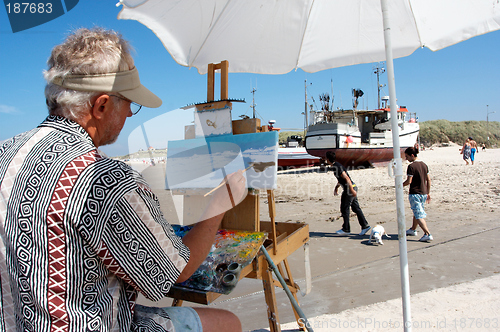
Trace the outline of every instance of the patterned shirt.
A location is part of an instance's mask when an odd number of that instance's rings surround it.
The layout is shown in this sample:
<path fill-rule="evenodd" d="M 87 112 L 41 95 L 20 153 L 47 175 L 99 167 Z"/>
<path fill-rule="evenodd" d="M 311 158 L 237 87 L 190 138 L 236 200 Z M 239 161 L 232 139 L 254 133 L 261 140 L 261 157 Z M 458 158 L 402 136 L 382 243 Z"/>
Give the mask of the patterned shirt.
<path fill-rule="evenodd" d="M 158 200 L 141 175 L 122 162 L 101 156 L 86 131 L 76 123 L 61 117 L 49 116 L 39 127 L 1 143 L 0 150 L 0 331 L 149 331 L 152 326 L 155 331 L 173 331 L 172 322 L 163 315 L 134 318 L 135 301 L 139 290 L 148 299 L 156 301 L 164 297 L 189 260 L 189 250 L 176 235 L 162 214 Z"/>

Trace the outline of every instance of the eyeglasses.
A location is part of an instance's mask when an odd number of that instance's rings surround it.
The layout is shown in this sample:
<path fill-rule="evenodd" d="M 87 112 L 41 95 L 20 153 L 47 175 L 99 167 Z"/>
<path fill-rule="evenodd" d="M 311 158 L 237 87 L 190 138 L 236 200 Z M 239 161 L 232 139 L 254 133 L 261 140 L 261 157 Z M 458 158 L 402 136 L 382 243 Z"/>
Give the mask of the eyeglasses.
<path fill-rule="evenodd" d="M 130 102 L 130 108 L 133 115 L 134 115 L 138 114 L 142 107 L 142 105 L 136 103 L 131 101 L 131 100 L 125 98 L 117 95 L 108 95 L 111 96 L 116 97 L 120 99 L 124 100 L 128 102 Z"/>

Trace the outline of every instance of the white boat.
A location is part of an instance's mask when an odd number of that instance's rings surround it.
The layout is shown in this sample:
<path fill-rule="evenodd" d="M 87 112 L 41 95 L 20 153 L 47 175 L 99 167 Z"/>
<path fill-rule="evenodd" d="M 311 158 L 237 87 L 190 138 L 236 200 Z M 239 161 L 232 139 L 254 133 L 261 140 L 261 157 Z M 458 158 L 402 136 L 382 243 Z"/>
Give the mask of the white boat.
<path fill-rule="evenodd" d="M 380 107 L 380 87 L 378 75 L 384 72 L 384 68 L 376 67 L 379 102 L 379 108 L 370 110 L 357 110 L 358 98 L 363 95 L 363 91 L 353 89 L 354 107 L 349 110 L 339 109 L 333 111 L 333 105 L 329 104 L 330 97 L 326 94 L 319 97 L 322 102 L 322 110 L 309 111 L 311 122 L 307 129 L 305 144 L 306 149 L 309 154 L 324 159 L 327 151 L 335 151 L 337 160 L 346 167 L 351 166 L 375 166 L 388 163 L 393 157 L 392 127 L 391 129 L 389 97 L 382 97 L 382 103 Z M 407 147 L 413 146 L 417 143 L 419 132 L 418 118 L 415 113 L 410 113 L 405 106 L 398 106 L 397 115 L 398 119 L 400 144 L 402 154 Z"/>
<path fill-rule="evenodd" d="M 316 166 L 320 164 L 322 158 L 308 154 L 305 147 L 301 147 L 300 145 L 302 141 L 302 136 L 297 135 L 293 135 L 287 138 L 287 142 L 278 148 L 278 169 L 281 170 L 294 168 L 298 168 Z M 273 127 L 276 121 L 272 119 L 269 123 L 271 130 L 280 131 L 280 128 Z"/>

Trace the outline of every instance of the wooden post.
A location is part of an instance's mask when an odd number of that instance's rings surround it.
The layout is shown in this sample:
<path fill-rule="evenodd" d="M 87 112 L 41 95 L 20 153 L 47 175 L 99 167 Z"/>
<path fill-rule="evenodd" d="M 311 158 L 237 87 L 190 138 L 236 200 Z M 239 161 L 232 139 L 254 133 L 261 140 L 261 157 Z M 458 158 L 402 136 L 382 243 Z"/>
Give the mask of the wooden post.
<path fill-rule="evenodd" d="M 214 93 L 215 75 L 214 64 L 208 64 L 207 81 L 207 102 L 211 102 L 214 101 Z"/>
<path fill-rule="evenodd" d="M 227 60 L 225 60 L 218 64 L 208 64 L 207 79 L 207 102 L 215 101 L 214 95 L 215 95 L 214 89 L 215 87 L 215 71 L 220 69 L 221 73 L 220 100 L 228 100 L 228 72 L 229 64 Z"/>
<path fill-rule="evenodd" d="M 221 84 L 220 99 L 222 100 L 226 100 L 229 98 L 228 95 L 228 70 L 229 64 L 227 60 L 220 62 L 221 76 Z"/>
<path fill-rule="evenodd" d="M 272 238 L 274 246 L 273 247 L 273 254 L 277 256 L 277 247 L 278 245 L 276 237 L 276 228 L 275 219 L 276 215 L 275 206 L 275 202 L 274 191 L 272 190 L 267 190 L 268 200 L 269 213 L 271 221 L 272 227 Z"/>

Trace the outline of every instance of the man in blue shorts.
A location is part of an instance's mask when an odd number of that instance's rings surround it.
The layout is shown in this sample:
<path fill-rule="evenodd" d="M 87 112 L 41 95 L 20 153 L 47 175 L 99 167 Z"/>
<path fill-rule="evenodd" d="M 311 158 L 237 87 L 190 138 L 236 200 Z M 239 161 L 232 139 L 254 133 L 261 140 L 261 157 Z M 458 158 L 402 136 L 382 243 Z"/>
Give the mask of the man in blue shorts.
<path fill-rule="evenodd" d="M 404 186 L 410 185 L 409 196 L 410 205 L 413 212 L 413 223 L 411 228 L 406 231 L 406 235 L 411 236 L 416 236 L 417 234 L 416 228 L 419 225 L 425 233 L 419 241 L 424 242 L 429 242 L 433 240 L 433 238 L 428 229 L 425 220 L 426 214 L 424 208 L 425 202 L 430 202 L 430 188 L 431 182 L 427 165 L 422 161 L 418 160 L 417 156 L 418 152 L 415 148 L 410 147 L 405 150 L 405 159 L 411 162 L 407 169 L 407 178 L 403 185 Z"/>

